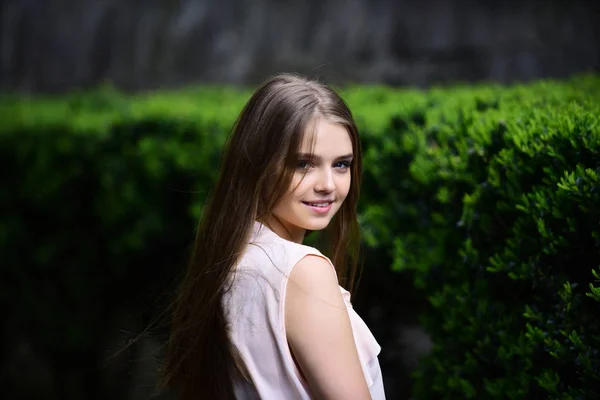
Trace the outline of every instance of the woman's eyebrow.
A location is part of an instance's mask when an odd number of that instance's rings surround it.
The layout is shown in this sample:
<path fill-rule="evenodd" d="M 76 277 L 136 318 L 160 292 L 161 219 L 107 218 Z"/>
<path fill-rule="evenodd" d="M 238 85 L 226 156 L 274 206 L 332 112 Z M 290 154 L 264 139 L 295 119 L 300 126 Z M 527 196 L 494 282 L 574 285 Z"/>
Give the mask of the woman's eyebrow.
<path fill-rule="evenodd" d="M 315 161 L 322 161 L 322 157 L 317 155 L 306 153 L 299 153 L 298 156 L 299 159 L 303 159 Z M 343 155 L 335 158 L 335 160 L 349 160 L 353 159 L 353 154 L 351 153 L 349 154 Z"/>

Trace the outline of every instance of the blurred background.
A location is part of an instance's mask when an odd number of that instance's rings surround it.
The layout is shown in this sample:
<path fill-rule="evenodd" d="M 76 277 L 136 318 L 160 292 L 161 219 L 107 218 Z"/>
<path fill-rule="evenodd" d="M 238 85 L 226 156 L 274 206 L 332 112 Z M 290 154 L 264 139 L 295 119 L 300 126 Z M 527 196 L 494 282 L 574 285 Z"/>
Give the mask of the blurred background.
<path fill-rule="evenodd" d="M 353 82 L 419 86 L 458 81 L 485 81 L 508 82 L 546 77 L 563 77 L 573 73 L 597 68 L 600 64 L 598 13 L 599 7 L 595 1 L 477 0 L 304 0 L 226 0 L 214 1 L 192 0 L 53 0 L 3 0 L 1 8 L 0 43 L 1 88 L 29 92 L 57 92 L 109 82 L 125 90 L 142 90 L 179 87 L 198 82 L 218 82 L 236 84 L 256 84 L 273 72 L 290 71 L 318 75 L 330 82 Z"/>
<path fill-rule="evenodd" d="M 476 0 L 278 0 L 3 0 L 0 4 L 0 87 L 2 92 L 22 95 L 61 94 L 106 84 L 126 92 L 136 93 L 218 83 L 241 87 L 252 87 L 274 72 L 293 71 L 317 77 L 331 84 L 382 84 L 390 86 L 427 88 L 437 85 L 482 82 L 511 83 L 570 76 L 576 73 L 600 71 L 600 4 L 594 1 Z M 94 304 L 88 308 L 69 303 L 62 318 L 68 318 L 71 306 L 95 328 L 97 340 L 82 347 L 78 357 L 63 358 L 60 351 L 52 347 L 50 337 L 63 336 L 78 340 L 77 330 L 49 332 L 31 323 L 22 323 L 22 314 L 34 307 L 43 315 L 46 295 L 55 296 L 66 288 L 56 286 L 48 276 L 27 276 L 33 283 L 22 291 L 44 288 L 30 295 L 31 303 L 25 307 L 2 296 L 3 320 L 0 354 L 0 378 L 8 399 L 115 399 L 140 400 L 150 398 L 159 342 L 148 337 L 114 359 L 108 357 L 133 334 L 141 332 L 151 319 L 171 276 L 168 272 L 146 276 L 140 266 L 136 280 L 123 283 L 122 291 L 136 287 L 125 303 L 115 303 L 115 292 L 96 287 Z M 418 314 L 424 307 L 423 297 L 414 295 L 411 279 L 384 266 L 364 275 L 355 305 L 383 347 L 380 357 L 388 399 L 404 399 L 410 391 L 410 375 L 420 355 L 427 353 L 433 344 L 418 323 Z M 35 237 L 26 237 L 29 252 L 37 252 Z M 182 248 L 171 247 L 173 259 L 183 258 Z M 47 216 L 37 215 L 42 226 Z M 1 269 L 7 268 L 8 260 L 3 259 Z"/>

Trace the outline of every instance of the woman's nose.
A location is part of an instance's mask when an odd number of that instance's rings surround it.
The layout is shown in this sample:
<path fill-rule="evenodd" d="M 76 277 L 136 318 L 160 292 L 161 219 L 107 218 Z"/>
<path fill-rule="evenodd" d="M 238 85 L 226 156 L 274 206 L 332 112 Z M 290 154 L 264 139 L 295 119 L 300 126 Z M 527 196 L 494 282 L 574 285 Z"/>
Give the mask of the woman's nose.
<path fill-rule="evenodd" d="M 320 171 L 319 179 L 315 188 L 317 191 L 326 192 L 332 192 L 335 188 L 335 183 L 333 175 L 333 171 L 327 169 L 321 172 Z"/>

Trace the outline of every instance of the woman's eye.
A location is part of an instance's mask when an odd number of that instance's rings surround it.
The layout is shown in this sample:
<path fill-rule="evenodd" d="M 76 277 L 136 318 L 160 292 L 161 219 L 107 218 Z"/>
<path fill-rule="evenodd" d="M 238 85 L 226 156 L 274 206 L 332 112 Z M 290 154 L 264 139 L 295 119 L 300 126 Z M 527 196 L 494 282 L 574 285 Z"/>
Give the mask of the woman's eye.
<path fill-rule="evenodd" d="M 336 167 L 345 169 L 350 167 L 351 165 L 351 163 L 347 161 L 344 161 L 336 163 Z"/>
<path fill-rule="evenodd" d="M 298 168 L 301 169 L 305 169 L 309 168 L 310 165 L 309 164 L 307 161 L 299 161 L 298 164 Z"/>

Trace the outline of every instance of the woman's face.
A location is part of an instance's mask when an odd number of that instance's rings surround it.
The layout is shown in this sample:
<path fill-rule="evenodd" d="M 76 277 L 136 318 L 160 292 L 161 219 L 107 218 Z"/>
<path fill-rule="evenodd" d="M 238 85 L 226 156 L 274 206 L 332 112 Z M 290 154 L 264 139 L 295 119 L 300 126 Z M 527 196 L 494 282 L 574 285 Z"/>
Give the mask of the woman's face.
<path fill-rule="evenodd" d="M 324 229 L 339 210 L 349 191 L 351 183 L 351 165 L 353 157 L 353 150 L 350 135 L 342 125 L 329 122 L 320 118 L 315 124 L 313 149 L 312 135 L 306 135 L 300 151 L 299 160 L 290 188 L 273 211 L 274 218 L 270 218 L 267 223 L 277 234 L 289 240 L 299 242 L 303 240 L 306 230 L 316 231 Z"/>

